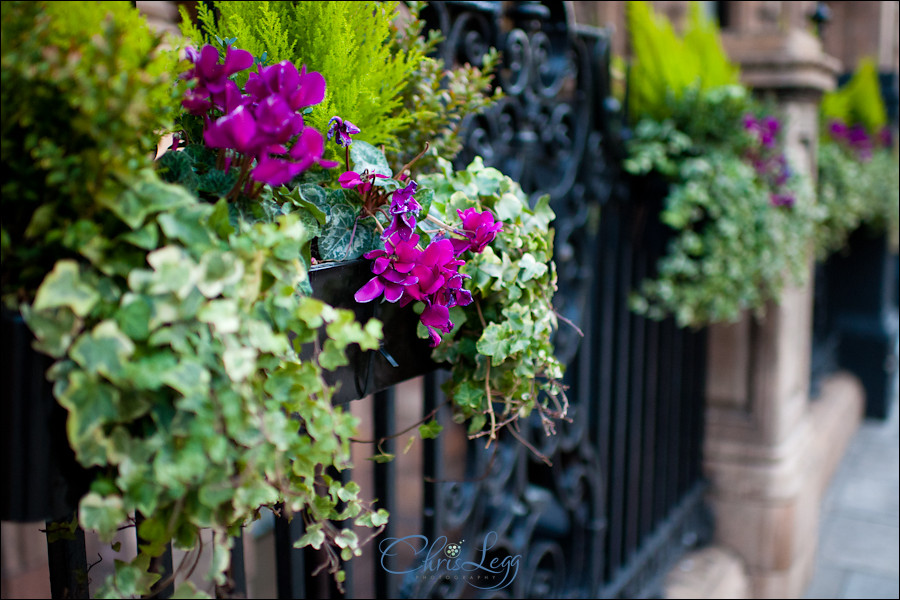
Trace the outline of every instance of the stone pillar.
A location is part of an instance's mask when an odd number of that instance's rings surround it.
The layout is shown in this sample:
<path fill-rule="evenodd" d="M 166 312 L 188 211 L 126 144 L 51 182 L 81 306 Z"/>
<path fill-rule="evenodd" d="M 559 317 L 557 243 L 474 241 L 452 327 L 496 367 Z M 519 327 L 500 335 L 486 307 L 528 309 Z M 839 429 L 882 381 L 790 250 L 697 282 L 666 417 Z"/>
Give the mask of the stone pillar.
<path fill-rule="evenodd" d="M 812 254 L 807 285 L 785 289 L 780 304 L 770 303 L 763 319 L 748 315 L 737 324 L 710 328 L 707 433 L 705 444 L 705 467 L 711 482 L 710 504 L 716 516 L 716 542 L 733 550 L 744 560 L 750 580 L 751 597 L 763 598 L 801 597 L 814 561 L 822 490 L 860 420 L 862 399 L 858 384 L 826 385 L 822 398 L 809 402 L 809 386 L 812 322 Z M 731 58 L 740 64 L 744 83 L 776 104 L 786 121 L 786 151 L 795 168 L 812 176 L 815 172 L 819 101 L 823 92 L 834 87 L 837 60 L 825 55 L 799 8 L 791 3 L 746 2 L 741 10 L 748 20 L 740 22 L 740 12 L 722 39 Z"/>

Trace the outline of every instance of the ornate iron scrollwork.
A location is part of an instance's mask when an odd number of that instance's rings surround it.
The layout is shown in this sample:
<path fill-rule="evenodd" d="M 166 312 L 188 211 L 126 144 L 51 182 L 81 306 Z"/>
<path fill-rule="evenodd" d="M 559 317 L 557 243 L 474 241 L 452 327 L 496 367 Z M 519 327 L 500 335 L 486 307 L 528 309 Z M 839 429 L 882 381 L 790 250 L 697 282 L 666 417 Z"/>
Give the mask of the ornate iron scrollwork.
<path fill-rule="evenodd" d="M 423 15 L 430 26 L 446 33 L 440 52 L 445 61 L 479 63 L 489 44 L 501 51 L 503 59 L 498 78 L 506 96 L 486 114 L 468 119 L 463 128 L 464 150 L 455 163 L 462 169 L 476 156 L 517 180 L 532 198 L 548 193 L 555 213 L 555 248 L 559 282 L 557 312 L 583 329 L 584 315 L 590 299 L 598 207 L 607 200 L 613 185 L 606 180 L 615 175 L 607 162 L 602 111 L 606 90 L 608 40 L 603 31 L 574 31 L 564 3 L 431 2 Z M 415 597 L 461 597 L 475 595 L 530 597 L 590 596 L 600 586 L 602 574 L 592 567 L 600 560 L 603 528 L 604 483 L 583 419 L 589 408 L 573 403 L 574 423 L 563 424 L 557 436 L 545 437 L 539 425 L 523 434 L 554 463 L 551 468 L 511 437 L 486 450 L 481 443 L 470 442 L 467 447 L 470 481 L 439 484 L 436 531 L 446 536 L 480 542 L 462 545 L 463 559 L 476 561 L 481 538 L 488 532 L 496 533 L 495 556 L 520 556 L 518 577 L 501 589 L 485 590 L 456 578 L 410 580 L 405 591 Z M 581 339 L 575 329 L 563 324 L 555 342 L 559 357 L 567 363 L 575 360 Z"/>

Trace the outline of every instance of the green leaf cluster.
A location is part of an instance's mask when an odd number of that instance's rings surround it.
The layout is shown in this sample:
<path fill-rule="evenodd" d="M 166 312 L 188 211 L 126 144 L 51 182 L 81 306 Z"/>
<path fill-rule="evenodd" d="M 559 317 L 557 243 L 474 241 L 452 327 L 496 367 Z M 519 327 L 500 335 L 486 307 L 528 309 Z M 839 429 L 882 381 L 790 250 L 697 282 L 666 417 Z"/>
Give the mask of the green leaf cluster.
<path fill-rule="evenodd" d="M 2 118 L 2 281 L 4 298 L 30 299 L 44 275 L 59 256 L 75 257 L 95 250 L 91 232 L 103 216 L 91 213 L 113 205 L 133 172 L 152 163 L 159 132 L 170 125 L 179 101 L 171 84 L 175 72 L 173 55 L 162 51 L 161 39 L 128 2 L 87 3 L 3 2 L 2 7 L 2 91 L 0 95 Z"/>
<path fill-rule="evenodd" d="M 849 125 L 862 124 L 870 135 L 876 135 L 887 123 L 887 116 L 880 89 L 876 63 L 870 58 L 865 58 L 859 61 L 857 69 L 851 79 L 838 89 L 824 94 L 821 105 L 821 113 L 824 121 L 838 120 Z"/>
<path fill-rule="evenodd" d="M 628 108 L 630 116 L 634 121 L 647 117 L 661 121 L 672 115 L 672 103 L 690 89 L 705 91 L 724 86 L 738 84 L 738 67 L 730 62 L 722 47 L 716 25 L 703 15 L 700 3 L 690 3 L 689 19 L 683 36 L 678 35 L 667 18 L 654 12 L 648 1 L 629 1 L 627 5 L 628 29 L 633 53 L 628 82 Z"/>
<path fill-rule="evenodd" d="M 661 122 L 644 118 L 636 126 L 629 142 L 625 170 L 636 176 L 658 178 L 668 186 L 661 219 L 674 233 L 655 276 L 643 282 L 630 299 L 633 310 L 656 319 L 672 315 L 680 326 L 695 326 L 738 319 L 745 310 L 761 311 L 769 300 L 777 300 L 787 282 L 802 282 L 822 209 L 815 207 L 808 180 L 795 175 L 788 184 L 796 200 L 792 207 L 773 206 L 770 195 L 773 191 L 746 160 L 746 153 L 753 141 L 744 129 L 741 117 L 761 110 L 740 87 L 728 86 L 707 91 L 691 90 L 671 107 L 674 117 Z"/>
<path fill-rule="evenodd" d="M 334 522 L 380 528 L 388 517 L 359 499 L 359 485 L 337 481 L 330 475 L 350 467 L 349 439 L 356 433 L 356 418 L 331 404 L 332 392 L 322 373 L 346 363 L 346 347 L 379 348 L 381 323 L 358 324 L 352 315 L 297 292 L 308 288 L 309 242 L 328 217 L 295 189 L 268 190 L 262 201 L 250 206 L 221 198 L 229 182 L 214 180 L 211 156 L 198 149 L 169 154 L 159 165 L 166 182 L 152 167 L 158 129 L 166 127 L 169 102 L 178 104 L 171 83 L 171 58 L 158 58 L 159 40 L 130 17 L 88 18 L 101 4 L 78 8 L 71 19 L 62 16 L 66 9 L 35 3 L 3 3 L 3 299 L 20 311 L 36 338 L 35 348 L 57 359 L 48 373 L 57 401 L 68 410 L 67 436 L 79 462 L 98 473 L 79 505 L 78 522 L 107 541 L 138 512 L 145 517 L 137 529 L 142 542 L 135 560 L 118 562 L 100 597 L 145 596 L 158 576 L 149 573 L 150 558 L 161 554 L 169 540 L 182 549 L 196 546 L 201 528 L 213 529 L 215 550 L 208 577 L 223 584 L 231 537 L 268 507 L 303 518 L 311 535 L 304 543 L 324 548 L 338 579 L 338 555 L 345 561 L 360 554 L 360 539 Z M 312 360 L 299 359 L 300 346 L 314 342 L 323 327 L 328 337 Z M 183 585 L 179 593 L 194 596 L 199 592 Z"/>
<path fill-rule="evenodd" d="M 824 215 L 817 234 L 817 252 L 820 260 L 844 247 L 850 234 L 862 225 L 876 232 L 886 232 L 895 251 L 900 243 L 900 166 L 896 149 L 875 149 L 869 159 L 862 159 L 851 149 L 836 143 L 826 143 L 819 144 L 817 157 L 818 179 L 818 203 Z"/>
<path fill-rule="evenodd" d="M 435 190 L 430 214 L 445 222 L 454 222 L 458 209 L 490 210 L 504 226 L 495 239 L 481 254 L 474 254 L 459 271 L 472 277 L 467 286 L 473 292 L 474 306 L 452 308 L 451 319 L 456 326 L 433 352 L 434 359 L 452 364 L 452 375 L 444 389 L 452 399 L 458 420 L 469 419 L 469 434 L 495 437 L 500 426 L 538 410 L 547 429 L 552 431 L 552 420 L 565 414 L 565 400 L 560 384 L 564 368 L 553 354 L 552 336 L 558 325 L 552 302 L 556 286 L 556 272 L 552 257 L 553 231 L 550 224 L 554 218 L 548 196 L 540 197 L 532 207 L 518 184 L 495 169 L 485 167 L 477 157 L 465 170 L 454 172 L 448 161 L 438 160 L 442 172 L 421 177 L 420 182 Z"/>
<path fill-rule="evenodd" d="M 258 517 L 260 509 L 283 502 L 291 513 L 303 512 L 308 522 L 333 529 L 330 541 L 340 534 L 328 521 L 357 518 L 365 508 L 355 492 L 358 486 L 330 481 L 327 494 L 321 489 L 323 466 L 340 471 L 349 467 L 349 441 L 356 431 L 356 418 L 331 405 L 331 391 L 321 372 L 346 363 L 345 350 L 350 343 L 376 350 L 381 336 L 380 323 L 357 324 L 351 314 L 295 292 L 306 275 L 298 251 L 307 236 L 297 215 L 283 215 L 273 222 L 229 227 L 225 200 L 214 206 L 200 201 L 182 188 L 159 181 L 150 171 L 138 185 L 123 192 L 119 218 L 123 233 L 103 240 L 103 251 L 85 260 L 60 259 L 39 288 L 33 305 L 21 309 L 42 350 L 58 358 L 50 374 L 58 401 L 68 410 L 67 435 L 81 465 L 99 467 L 100 474 L 79 507 L 81 524 L 110 540 L 127 515 L 137 511 L 148 517 L 138 531 L 144 541 L 138 560 L 159 554 L 170 539 L 184 549 L 196 545 L 200 528 L 213 528 L 225 549 L 239 527 Z M 313 342 L 320 327 L 325 327 L 329 337 L 316 360 L 301 361 L 297 355 L 301 344 Z M 118 570 L 109 588 L 125 595 L 135 593 L 121 582 L 128 571 Z M 214 563 L 209 576 L 222 582 L 221 564 Z M 359 548 L 348 541 L 351 555 Z M 121 567 L 132 570 L 138 561 Z"/>

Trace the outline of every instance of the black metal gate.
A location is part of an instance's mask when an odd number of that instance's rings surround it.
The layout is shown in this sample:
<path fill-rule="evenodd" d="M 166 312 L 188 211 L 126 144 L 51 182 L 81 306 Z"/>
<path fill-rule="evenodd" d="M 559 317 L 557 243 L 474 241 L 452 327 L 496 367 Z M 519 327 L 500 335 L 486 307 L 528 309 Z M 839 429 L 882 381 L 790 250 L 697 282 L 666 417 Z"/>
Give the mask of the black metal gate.
<path fill-rule="evenodd" d="M 381 450 L 398 454 L 397 461 L 378 465 L 365 461 L 366 449 L 355 455 L 354 481 L 368 478 L 374 496 L 393 515 L 386 531 L 348 565 L 344 597 L 649 597 L 661 594 L 661 579 L 680 554 L 709 535 L 709 522 L 704 509 L 701 464 L 706 335 L 636 316 L 628 308 L 629 294 L 644 277 L 651 275 L 670 235 L 657 218 L 666 189 L 647 179 L 628 181 L 619 174 L 621 117 L 610 99 L 608 31 L 576 27 L 563 2 L 434 2 L 422 15 L 447 38 L 441 49 L 445 62 L 477 62 L 490 45 L 504 55 L 499 81 L 507 96 L 489 113 L 466 123 L 466 147 L 456 166 L 463 166 L 476 155 L 520 182 L 528 194 L 551 194 L 559 281 L 556 310 L 575 326 L 562 325 L 555 342 L 558 354 L 567 366 L 571 423 L 563 423 L 555 437 L 545 437 L 539 422 L 523 428 L 523 438 L 551 460 L 550 466 L 517 440 L 504 436 L 488 450 L 453 422 L 439 390 L 444 371 L 376 394 L 374 399 L 352 403 L 356 412 L 364 411 L 365 436 L 380 440 L 434 411 L 446 429 L 438 440 L 426 440 L 406 456 L 401 438 L 384 441 Z M 301 521 L 274 520 L 275 586 L 280 598 L 339 597 L 329 575 L 310 576 L 321 561 L 312 550 L 291 548 L 302 533 Z M 244 595 L 243 545 L 239 539 L 233 554 L 233 588 L 216 592 Z M 448 556 L 478 566 L 468 570 L 452 569 Z"/>
<path fill-rule="evenodd" d="M 556 436 L 547 438 L 536 420 L 525 430 L 525 440 L 553 462 L 550 467 L 521 442 L 505 435 L 489 450 L 452 423 L 445 408 L 438 411 L 445 430 L 439 440 L 426 440 L 415 474 L 400 462 L 374 466 L 374 493 L 395 516 L 386 530 L 348 576 L 347 597 L 648 597 L 661 594 L 662 577 L 679 556 L 708 536 L 711 527 L 701 499 L 705 486 L 701 470 L 705 369 L 705 333 L 678 329 L 673 321 L 655 322 L 636 316 L 628 308 L 628 296 L 643 278 L 652 274 L 670 236 L 657 217 L 667 189 L 652 180 L 625 181 L 620 175 L 620 117 L 610 96 L 608 31 L 574 27 L 563 2 L 431 2 L 422 16 L 447 37 L 440 50 L 446 63 L 476 63 L 490 45 L 499 49 L 504 57 L 498 81 L 507 96 L 488 113 L 465 124 L 465 149 L 455 165 L 463 169 L 475 155 L 518 181 L 533 198 L 549 192 L 555 213 L 555 249 L 559 280 L 556 310 L 578 328 L 562 325 L 554 344 L 566 365 L 572 423 L 564 423 Z M 370 407 L 375 439 L 393 434 L 401 422 L 413 422 L 442 404 L 439 388 L 444 372 L 427 375 L 419 411 L 394 421 L 400 397 L 394 389 L 378 394 Z M 459 552 L 459 560 L 487 567 L 493 559 L 498 569 L 455 570 L 438 559 Z M 408 538 L 407 554 L 390 555 Z M 406 524 L 411 512 L 422 517 Z M 399 451 L 386 441 L 385 452 Z M 412 510 L 404 498 L 415 497 Z"/>

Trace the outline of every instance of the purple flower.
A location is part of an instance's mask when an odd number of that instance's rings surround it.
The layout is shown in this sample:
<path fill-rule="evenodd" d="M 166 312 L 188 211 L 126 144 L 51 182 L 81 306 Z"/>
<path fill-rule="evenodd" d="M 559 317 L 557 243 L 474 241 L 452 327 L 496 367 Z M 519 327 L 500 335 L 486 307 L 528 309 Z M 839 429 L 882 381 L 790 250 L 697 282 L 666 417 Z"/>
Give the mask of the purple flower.
<path fill-rule="evenodd" d="M 390 209 L 393 219 L 389 228 L 381 236 L 388 239 L 396 234 L 402 239 L 409 239 L 416 227 L 416 217 L 422 208 L 413 196 L 417 188 L 417 183 L 411 180 L 406 187 L 393 191 Z"/>
<path fill-rule="evenodd" d="M 350 135 L 360 133 L 360 129 L 348 120 L 343 120 L 337 116 L 333 116 L 330 120 L 327 135 L 329 141 L 333 136 L 338 145 L 344 147 L 348 147 L 353 143 Z"/>
<path fill-rule="evenodd" d="M 780 206 L 789 207 L 793 206 L 795 202 L 795 198 L 792 194 L 780 193 L 774 193 L 770 195 L 770 200 L 773 206 Z"/>
<path fill-rule="evenodd" d="M 263 147 L 278 144 L 285 144 L 292 138 L 304 130 L 304 122 L 302 116 L 293 110 L 283 98 L 277 95 L 270 95 L 256 106 L 255 114 L 259 138 L 257 142 L 258 146 Z"/>
<path fill-rule="evenodd" d="M 420 316 L 420 320 L 426 327 L 429 334 L 431 347 L 435 347 L 440 343 L 442 339 L 438 332 L 449 333 L 452 331 L 453 325 L 449 318 L 449 307 L 439 304 L 428 304 Z"/>
<path fill-rule="evenodd" d="M 332 168 L 338 165 L 334 161 L 321 160 L 324 150 L 324 140 L 321 134 L 313 128 L 305 127 L 292 147 L 287 153 L 287 157 L 273 156 L 285 154 L 284 147 L 276 145 L 270 146 L 259 159 L 256 167 L 251 172 L 251 179 L 274 186 L 283 185 L 314 164 L 318 164 L 324 168 Z"/>
<path fill-rule="evenodd" d="M 401 240 L 397 238 L 391 238 L 386 241 L 385 250 L 377 250 L 364 254 L 365 258 L 374 260 L 371 271 L 376 275 L 353 295 L 357 302 L 363 303 L 372 301 L 383 293 L 386 301 L 394 303 L 402 299 L 409 287 L 417 283 L 418 279 L 412 272 L 418 263 L 422 253 L 416 246 L 420 237 L 414 235 L 408 240 Z"/>
<path fill-rule="evenodd" d="M 295 111 L 305 107 L 320 103 L 324 98 L 326 86 L 324 77 L 318 72 L 307 73 L 304 65 L 299 73 L 294 65 L 289 61 L 283 61 L 268 67 L 260 66 L 257 73 L 251 73 L 246 85 L 247 92 L 260 102 L 272 95 L 280 96 Z"/>
<path fill-rule="evenodd" d="M 424 251 L 412 272 L 418 279 L 417 284 L 408 290 L 413 299 L 425 300 L 427 296 L 437 294 L 458 272 L 459 266 L 463 265 L 464 261 L 455 259 L 453 247 L 449 239 L 439 239 L 433 241 Z"/>
<path fill-rule="evenodd" d="M 755 138 L 760 142 L 763 147 L 771 149 L 776 146 L 778 132 L 780 128 L 780 122 L 775 117 L 767 115 L 760 120 L 750 113 L 743 116 L 743 125 L 746 130 L 753 133 Z"/>
<path fill-rule="evenodd" d="M 364 183 L 361 177 L 357 172 L 351 171 L 346 171 L 339 176 L 338 180 L 342 188 L 347 189 L 352 189 Z"/>
<path fill-rule="evenodd" d="M 187 58 L 194 64 L 193 68 L 181 75 L 182 79 L 197 79 L 197 85 L 187 92 L 182 105 L 193 114 L 203 114 L 214 106 L 226 111 L 226 98 L 225 94 L 230 76 L 240 71 L 250 68 L 253 63 L 252 54 L 245 50 L 227 48 L 224 64 L 219 64 L 219 51 L 211 45 L 205 45 L 199 52 L 193 48 L 188 48 L 186 52 Z"/>
<path fill-rule="evenodd" d="M 893 135 L 891 130 L 888 126 L 884 126 L 878 133 L 878 140 L 882 147 L 887 148 L 891 148 L 893 144 Z"/>
<path fill-rule="evenodd" d="M 846 124 L 838 120 L 832 120 L 829 124 L 828 128 L 830 136 L 836 141 L 847 140 L 849 133 L 849 129 Z"/>
<path fill-rule="evenodd" d="M 849 144 L 857 153 L 860 158 L 865 160 L 871 157 L 872 147 L 873 145 L 872 140 L 862 125 L 857 124 L 850 128 L 847 138 Z"/>
<path fill-rule="evenodd" d="M 453 244 L 456 255 L 468 249 L 476 253 L 482 252 L 487 245 L 494 240 L 497 234 L 502 228 L 502 222 L 495 221 L 493 214 L 489 211 L 477 212 L 473 207 L 463 210 L 456 210 L 462 222 L 462 233 L 467 240 L 455 240 Z"/>
<path fill-rule="evenodd" d="M 358 191 L 361 195 L 365 195 L 368 190 L 372 188 L 374 179 L 377 178 L 388 178 L 384 175 L 375 173 L 370 175 L 366 171 L 361 175 L 354 171 L 345 171 L 338 179 L 342 187 L 346 189 L 351 189 L 359 187 Z"/>
<path fill-rule="evenodd" d="M 255 120 L 249 109 L 243 106 L 239 106 L 233 111 L 222 117 L 208 123 L 204 136 L 204 140 L 209 147 L 216 148 L 232 148 L 242 153 L 253 154 L 257 146 L 256 138 L 257 128 Z"/>

